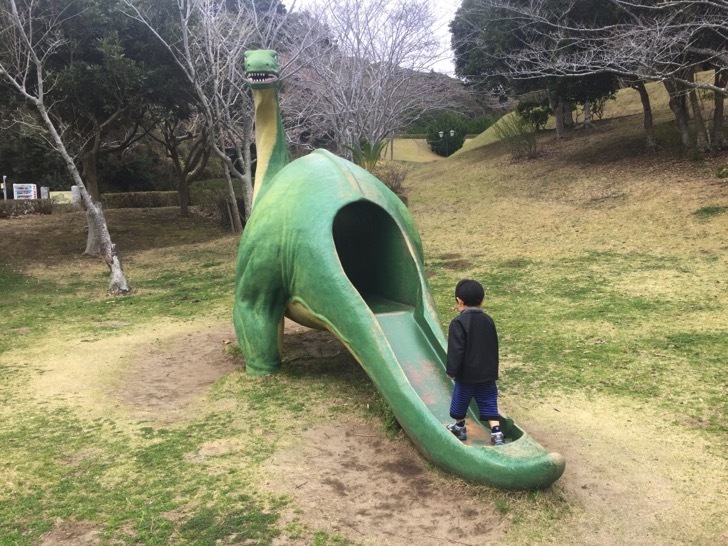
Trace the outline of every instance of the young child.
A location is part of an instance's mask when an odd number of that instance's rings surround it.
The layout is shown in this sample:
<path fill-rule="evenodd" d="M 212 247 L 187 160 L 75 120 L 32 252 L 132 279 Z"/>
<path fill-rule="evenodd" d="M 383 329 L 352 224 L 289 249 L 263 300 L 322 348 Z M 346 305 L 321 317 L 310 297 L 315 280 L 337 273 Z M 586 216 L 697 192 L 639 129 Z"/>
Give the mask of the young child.
<path fill-rule="evenodd" d="M 496 384 L 499 369 L 498 340 L 494 320 L 480 309 L 484 298 L 484 290 L 481 284 L 475 280 L 463 279 L 456 286 L 455 293 L 459 314 L 449 325 L 446 372 L 449 378 L 455 381 L 450 410 L 450 415 L 456 422 L 445 426 L 461 441 L 467 440 L 465 418 L 471 399 L 475 398 L 479 411 L 480 420 L 489 423 L 491 430 L 491 444 L 498 446 L 504 445 L 504 436 L 500 428 L 499 414 L 497 404 L 498 391 Z"/>

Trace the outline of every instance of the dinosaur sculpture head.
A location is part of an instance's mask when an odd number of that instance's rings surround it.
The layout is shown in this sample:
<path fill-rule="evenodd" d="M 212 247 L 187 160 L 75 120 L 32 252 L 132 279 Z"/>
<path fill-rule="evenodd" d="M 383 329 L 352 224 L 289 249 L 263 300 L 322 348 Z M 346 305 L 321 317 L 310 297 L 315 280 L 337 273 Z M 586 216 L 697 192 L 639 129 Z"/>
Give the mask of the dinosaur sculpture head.
<path fill-rule="evenodd" d="M 253 89 L 264 89 L 277 87 L 279 84 L 279 68 L 277 52 L 273 50 L 252 50 L 245 52 L 245 82 Z"/>

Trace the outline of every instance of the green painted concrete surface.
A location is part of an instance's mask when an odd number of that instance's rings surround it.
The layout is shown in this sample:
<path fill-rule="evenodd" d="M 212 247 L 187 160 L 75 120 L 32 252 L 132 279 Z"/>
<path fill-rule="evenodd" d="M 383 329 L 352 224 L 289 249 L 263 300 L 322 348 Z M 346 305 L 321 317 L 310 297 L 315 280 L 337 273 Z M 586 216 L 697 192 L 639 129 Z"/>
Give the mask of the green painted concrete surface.
<path fill-rule="evenodd" d="M 561 456 L 547 451 L 508 418 L 502 418 L 507 440 L 506 446 L 491 447 L 489 430 L 483 429 L 472 412 L 466 442 L 461 442 L 446 429 L 452 386 L 445 373 L 446 339 L 424 274 L 422 244 L 410 212 L 394 193 L 367 171 L 322 149 L 284 165 L 281 154 L 271 153 L 266 173 L 257 173 L 255 183 L 265 184 L 256 193 L 254 208 L 241 239 L 236 276 L 234 323 L 249 374 L 260 375 L 276 372 L 280 365 L 280 340 L 284 315 L 306 326 L 328 330 L 338 337 L 362 366 L 392 408 L 396 418 L 423 455 L 438 466 L 466 478 L 506 489 L 532 489 L 548 487 L 563 474 L 565 463 Z M 261 112 L 271 97 L 256 99 L 256 131 L 266 132 L 267 142 L 280 144 L 281 131 L 270 123 L 281 112 Z M 254 52 L 256 70 L 276 64 L 267 61 L 272 52 Z M 277 88 L 277 77 L 262 85 L 260 77 L 253 94 Z M 258 122 L 269 119 L 267 128 Z"/>

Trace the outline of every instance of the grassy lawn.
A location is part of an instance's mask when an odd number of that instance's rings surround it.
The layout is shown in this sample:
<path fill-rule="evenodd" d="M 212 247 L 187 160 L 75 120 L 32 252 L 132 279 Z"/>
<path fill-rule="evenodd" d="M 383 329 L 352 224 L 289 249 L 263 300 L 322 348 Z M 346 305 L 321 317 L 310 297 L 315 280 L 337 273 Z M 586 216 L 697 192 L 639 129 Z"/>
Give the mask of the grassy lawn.
<path fill-rule="evenodd" d="M 516 164 L 495 141 L 477 139 L 455 157 L 413 167 L 407 182 L 411 209 L 422 234 L 431 289 L 444 324 L 454 315 L 453 286 L 463 276 L 479 278 L 487 288 L 485 308 L 495 318 L 501 338 L 502 401 L 528 432 L 567 457 L 567 474 L 549 490 L 535 493 L 507 493 L 453 479 L 412 456 L 431 487 L 454 488 L 473 519 L 491 522 L 478 538 L 457 536 L 465 545 L 497 541 L 512 544 L 721 543 L 728 511 L 723 490 L 728 456 L 728 249 L 728 184 L 714 175 L 727 156 L 688 157 L 669 147 L 651 156 L 642 152 L 639 121 L 628 89 L 602 123 L 557 143 L 550 131 L 540 135 L 541 158 Z M 51 544 L 384 544 L 373 528 L 341 523 L 346 499 L 332 494 L 328 522 L 311 516 L 297 492 L 312 476 L 280 488 L 270 486 L 271 463 L 290 450 L 316 448 L 300 442 L 301 434 L 337 421 L 358 420 L 391 452 L 409 445 L 370 380 L 348 353 L 325 338 L 316 338 L 317 351 L 307 350 L 310 336 L 292 336 L 280 375 L 249 379 L 242 370 L 242 356 L 229 331 L 237 240 L 205 217 L 179 218 L 176 210 L 108 210 L 107 217 L 135 294 L 121 299 L 104 295 L 108 275 L 102 263 L 83 257 L 85 219 L 78 213 L 0 220 L 0 305 L 3 326 L 0 347 L 0 545 Z M 145 382 L 174 387 L 178 361 L 192 371 L 216 364 L 223 370 L 176 406 Z M 418 518 L 408 507 L 427 496 L 413 493 L 390 510 Z M 408 539 L 391 535 L 386 544 L 405 544 Z M 335 464 L 321 454 L 321 465 Z"/>

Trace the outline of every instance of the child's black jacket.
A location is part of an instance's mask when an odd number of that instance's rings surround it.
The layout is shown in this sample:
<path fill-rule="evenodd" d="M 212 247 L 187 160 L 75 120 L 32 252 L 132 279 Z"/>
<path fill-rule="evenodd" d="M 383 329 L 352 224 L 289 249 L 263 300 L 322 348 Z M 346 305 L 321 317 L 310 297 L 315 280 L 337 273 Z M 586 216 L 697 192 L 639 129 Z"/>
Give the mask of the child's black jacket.
<path fill-rule="evenodd" d="M 466 384 L 474 384 L 498 379 L 499 364 L 497 331 L 493 319 L 480 309 L 465 309 L 455 318 L 451 322 L 449 327 L 447 357 L 447 374 L 453 377 L 459 382 Z"/>

